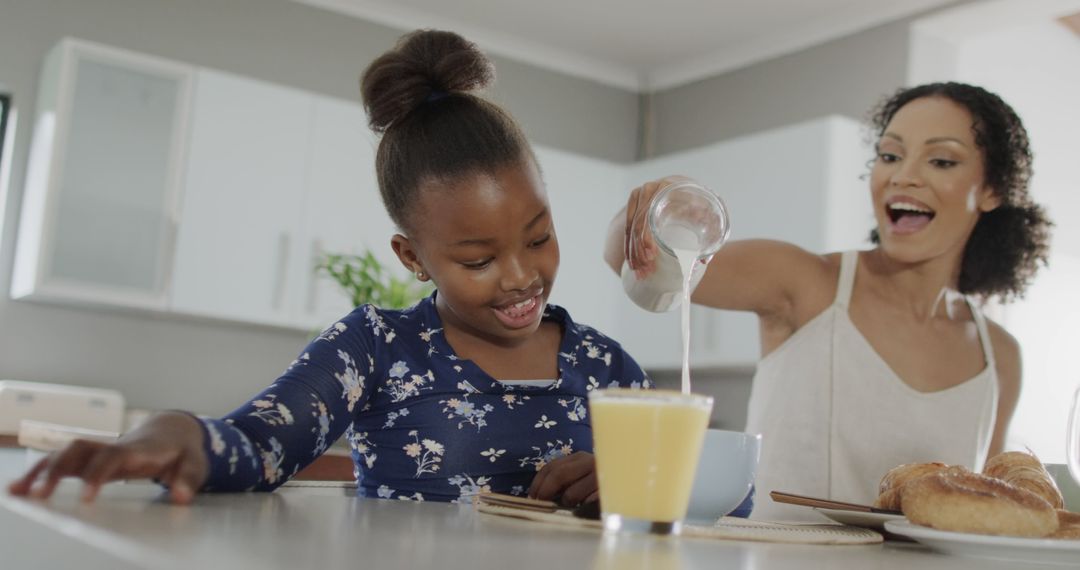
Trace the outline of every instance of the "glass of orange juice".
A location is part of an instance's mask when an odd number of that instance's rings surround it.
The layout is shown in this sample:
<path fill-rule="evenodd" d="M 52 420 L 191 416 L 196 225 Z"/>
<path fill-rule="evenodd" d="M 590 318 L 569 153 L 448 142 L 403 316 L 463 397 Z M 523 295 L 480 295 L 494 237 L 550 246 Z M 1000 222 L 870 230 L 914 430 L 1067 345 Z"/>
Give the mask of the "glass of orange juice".
<path fill-rule="evenodd" d="M 695 473 L 713 403 L 712 397 L 661 390 L 605 389 L 590 391 L 589 398 L 601 506 L 605 529 L 612 531 L 642 532 L 656 534 L 678 534 L 687 510 Z"/>

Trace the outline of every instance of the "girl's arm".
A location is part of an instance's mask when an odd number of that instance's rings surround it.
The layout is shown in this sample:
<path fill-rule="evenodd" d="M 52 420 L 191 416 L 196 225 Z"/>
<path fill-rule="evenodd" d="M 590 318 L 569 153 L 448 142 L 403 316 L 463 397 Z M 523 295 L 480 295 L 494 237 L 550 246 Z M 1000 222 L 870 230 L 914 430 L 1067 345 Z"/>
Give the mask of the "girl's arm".
<path fill-rule="evenodd" d="M 82 498 L 86 502 L 94 501 L 103 484 L 114 480 L 144 478 L 152 478 L 170 487 L 170 499 L 177 504 L 189 504 L 207 477 L 207 457 L 203 450 L 203 431 L 194 417 L 182 412 L 163 412 L 154 415 L 137 428 L 125 434 L 113 444 L 84 440 L 77 440 L 42 459 L 24 475 L 10 484 L 7 490 L 13 495 L 47 499 L 63 477 L 79 477 L 85 481 Z"/>
<path fill-rule="evenodd" d="M 7 488 L 11 494 L 47 499 L 63 477 L 80 477 L 86 482 L 82 499 L 92 501 L 106 482 L 123 479 L 152 478 L 167 486 L 174 503 L 189 504 L 198 490 L 272 490 L 320 455 L 345 431 L 353 415 L 359 412 L 368 399 L 366 378 L 372 375 L 371 343 L 360 322 L 337 324 L 310 344 L 300 358 L 273 385 L 222 420 L 199 418 L 183 412 L 161 412 L 111 444 L 78 440 L 44 458 Z"/>
<path fill-rule="evenodd" d="M 277 381 L 257 396 L 221 419 L 200 418 L 205 429 L 204 447 L 209 460 L 208 476 L 203 489 L 211 491 L 273 490 L 316 459 L 344 432 L 369 399 L 368 386 L 375 367 L 370 339 L 362 322 L 345 320 L 336 324 L 310 343 L 302 354 Z"/>

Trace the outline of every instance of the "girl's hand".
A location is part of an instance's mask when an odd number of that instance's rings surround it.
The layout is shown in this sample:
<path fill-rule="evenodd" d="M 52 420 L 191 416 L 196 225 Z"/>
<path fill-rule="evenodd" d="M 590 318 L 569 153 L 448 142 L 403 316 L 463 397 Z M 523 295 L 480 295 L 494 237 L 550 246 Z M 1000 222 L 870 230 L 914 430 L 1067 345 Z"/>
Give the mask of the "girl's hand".
<path fill-rule="evenodd" d="M 647 214 L 653 198 L 664 188 L 676 182 L 690 180 L 686 177 L 675 175 L 646 183 L 632 190 L 625 209 L 625 230 L 623 253 L 630 269 L 634 270 L 639 279 L 651 274 L 655 269 L 654 261 L 658 248 L 653 239 L 648 227 Z"/>
<path fill-rule="evenodd" d="M 138 428 L 124 435 L 112 444 L 83 440 L 76 440 L 41 460 L 22 477 L 9 485 L 8 491 L 13 495 L 44 499 L 50 497 L 61 479 L 69 476 L 82 478 L 85 483 L 82 496 L 84 503 L 93 501 L 104 484 L 113 480 L 139 478 L 153 478 L 168 486 L 172 502 L 179 504 L 190 504 L 207 477 L 208 463 L 203 447 L 202 429 L 195 418 L 179 412 L 166 412 L 155 415 Z"/>
<path fill-rule="evenodd" d="M 578 450 L 572 454 L 555 459 L 543 467 L 536 475 L 528 491 L 528 497 L 543 500 L 558 500 L 563 506 L 576 506 L 580 504 L 595 501 L 599 498 L 594 456 L 590 453 Z"/>

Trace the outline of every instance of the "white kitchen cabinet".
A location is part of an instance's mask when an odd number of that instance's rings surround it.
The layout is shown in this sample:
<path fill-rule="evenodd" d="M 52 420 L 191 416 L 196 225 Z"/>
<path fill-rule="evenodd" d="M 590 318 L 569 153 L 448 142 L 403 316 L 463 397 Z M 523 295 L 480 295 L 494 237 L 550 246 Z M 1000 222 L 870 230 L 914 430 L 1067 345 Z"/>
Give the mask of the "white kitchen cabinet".
<path fill-rule="evenodd" d="M 42 72 L 20 221 L 11 291 L 12 298 L 157 309 L 165 309 L 176 227 L 176 209 L 185 145 L 190 84 L 193 68 L 167 60 L 67 38 L 49 52 Z"/>
<path fill-rule="evenodd" d="M 311 127 L 310 151 L 303 221 L 303 259 L 297 270 L 303 278 L 301 298 L 294 321 L 307 330 L 325 327 L 354 308 L 349 297 L 336 282 L 325 275 L 316 275 L 313 269 L 323 253 L 360 254 L 369 248 L 391 273 L 407 278 L 411 277 L 390 248 L 390 239 L 396 230 L 384 208 L 378 189 L 374 163 L 377 138 L 367 126 L 367 117 L 360 104 L 316 96 Z"/>
<path fill-rule="evenodd" d="M 534 149 L 545 181 L 561 252 L 560 269 L 549 301 L 567 308 L 574 320 L 592 326 L 619 341 L 617 310 L 622 292 L 619 281 L 603 261 L 602 254 L 608 223 L 620 203 L 626 183 L 626 166 L 603 161 L 543 147 L 537 145 Z"/>
<path fill-rule="evenodd" d="M 141 308 L 313 331 L 353 309 L 339 285 L 314 273 L 315 263 L 324 252 L 359 253 L 368 248 L 392 271 L 406 277 L 388 243 L 395 230 L 379 198 L 374 165 L 376 142 L 360 104 L 78 41 L 65 41 L 50 55 L 43 74 L 12 286 L 13 297 Z M 647 369 L 677 369 L 681 362 L 680 313 L 650 314 L 633 304 L 601 257 L 608 224 L 635 184 L 674 172 L 692 176 L 718 192 L 731 208 L 732 239 L 759 237 L 787 240 L 816 252 L 862 247 L 873 220 L 863 174 L 871 152 L 862 146 L 857 122 L 829 117 L 630 165 L 615 164 L 536 145 L 563 255 L 551 302 L 566 306 L 575 318 L 617 339 Z M 692 362 L 697 367 L 746 367 L 757 361 L 759 347 L 755 316 L 694 308 Z"/>
<path fill-rule="evenodd" d="M 393 271 L 406 275 L 388 244 L 395 230 L 380 200 L 374 168 L 376 138 L 367 126 L 363 106 L 215 71 L 199 70 L 196 81 L 190 157 L 188 161 L 172 301 L 173 311 L 199 316 L 287 327 L 311 331 L 325 326 L 353 309 L 347 294 L 327 276 L 315 274 L 315 266 L 323 253 L 361 254 L 368 247 Z"/>
<path fill-rule="evenodd" d="M 869 231 L 874 223 L 867 183 L 861 179 L 872 152 L 863 143 L 858 122 L 834 116 L 789 126 L 639 163 L 631 167 L 631 186 L 670 174 L 683 174 L 696 179 L 717 192 L 729 208 L 732 240 L 762 238 L 788 241 L 810 251 L 824 252 L 867 247 Z M 757 320 L 754 314 L 723 311 L 694 306 L 691 317 L 691 365 L 698 367 L 751 367 L 759 357 L 760 350 Z M 617 304 L 619 339 L 645 368 L 681 368 L 680 311 L 654 315 L 638 308 L 623 294 Z M 611 206 L 601 217 L 610 215 L 618 206 Z"/>
<path fill-rule="evenodd" d="M 210 70 L 199 70 L 194 91 L 191 133 L 170 309 L 180 313 L 291 327 L 306 269 L 301 265 L 308 246 L 302 240 L 303 206 L 313 98 L 304 92 Z"/>

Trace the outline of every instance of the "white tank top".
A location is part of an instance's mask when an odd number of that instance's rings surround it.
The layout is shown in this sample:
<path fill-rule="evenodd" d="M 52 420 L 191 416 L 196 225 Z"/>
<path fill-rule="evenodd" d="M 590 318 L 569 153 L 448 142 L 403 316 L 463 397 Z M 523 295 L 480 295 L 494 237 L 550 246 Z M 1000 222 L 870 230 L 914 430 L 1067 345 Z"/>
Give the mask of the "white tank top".
<path fill-rule="evenodd" d="M 887 470 L 904 463 L 938 461 L 980 471 L 986 458 L 994 427 L 998 394 L 996 367 L 985 319 L 975 305 L 968 300 L 980 338 L 986 366 L 978 375 L 952 388 L 928 393 L 916 391 L 905 383 L 877 353 L 851 321 L 848 312 L 859 252 L 844 252 L 834 304 L 807 323 L 759 363 L 753 381 L 746 432 L 763 434 L 752 518 L 768 520 L 823 520 L 810 508 L 775 503 L 768 495 L 773 490 L 866 504 L 875 501 L 880 480 Z"/>

